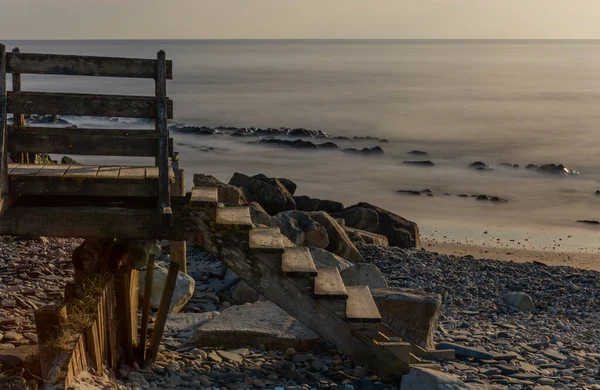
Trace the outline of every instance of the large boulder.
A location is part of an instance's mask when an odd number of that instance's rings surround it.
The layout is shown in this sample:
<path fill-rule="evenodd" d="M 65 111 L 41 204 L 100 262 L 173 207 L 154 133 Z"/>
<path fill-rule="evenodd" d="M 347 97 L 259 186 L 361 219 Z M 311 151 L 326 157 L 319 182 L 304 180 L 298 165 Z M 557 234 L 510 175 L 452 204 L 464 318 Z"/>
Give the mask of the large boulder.
<path fill-rule="evenodd" d="M 356 247 L 348 237 L 345 231 L 337 222 L 337 221 L 328 214 L 324 212 L 312 212 L 310 215 L 313 220 L 317 221 L 320 225 L 324 227 L 327 232 L 329 239 L 329 245 L 325 248 L 329 251 L 340 256 L 345 259 L 353 263 L 366 262 Z"/>
<path fill-rule="evenodd" d="M 318 335 L 270 301 L 262 301 L 251 304 L 233 306 L 222 311 L 220 315 L 201 324 L 194 329 L 194 335 L 188 345 L 197 345 L 203 347 L 216 347 L 227 348 L 252 347 L 257 348 L 261 345 L 268 349 L 280 349 L 293 348 L 297 350 L 322 350 L 327 347 Z"/>
<path fill-rule="evenodd" d="M 380 289 L 371 289 L 372 294 L 381 315 L 383 322 L 394 330 L 408 339 L 426 349 L 434 349 L 433 336 L 438 324 L 439 316 L 439 310 L 441 306 L 441 296 L 438 294 L 432 294 L 426 293 L 416 290 L 403 290 L 387 288 Z"/>
<path fill-rule="evenodd" d="M 252 223 L 258 226 L 261 225 L 270 226 L 271 217 L 268 214 L 262 207 L 261 205 L 256 202 L 253 202 L 245 205 L 249 207 Z"/>
<path fill-rule="evenodd" d="M 343 211 L 344 205 L 340 202 L 335 201 L 331 200 L 322 200 L 304 195 L 299 196 L 293 196 L 295 202 L 297 210 L 306 211 L 324 211 L 328 213 L 334 213 Z"/>
<path fill-rule="evenodd" d="M 340 272 L 352 265 L 350 262 L 326 250 L 319 248 L 309 248 L 312 257 L 317 269 L 331 267 L 336 267 Z"/>
<path fill-rule="evenodd" d="M 282 234 L 297 246 L 304 246 L 320 248 L 327 248 L 330 243 L 328 232 L 323 226 L 312 219 L 308 213 L 300 211 L 293 210 L 279 213 L 271 218 L 271 226 L 279 228 Z"/>
<path fill-rule="evenodd" d="M 179 272 L 176 281 L 175 289 L 169 309 L 169 313 L 176 313 L 180 311 L 190 299 L 193 294 L 195 286 L 195 282 L 193 278 L 185 273 Z M 162 297 L 167 277 L 168 270 L 164 267 L 158 264 L 155 264 L 153 275 L 152 287 L 150 301 L 150 307 L 158 311 Z M 141 301 L 143 298 L 145 288 L 146 270 L 140 272 L 139 283 L 139 294 Z"/>
<path fill-rule="evenodd" d="M 505 302 L 512 307 L 520 311 L 527 312 L 535 312 L 535 307 L 534 303 L 532 299 L 528 294 L 521 292 L 510 292 L 505 294 L 504 294 L 502 298 L 504 302 Z"/>
<path fill-rule="evenodd" d="M 232 177 L 229 184 L 241 188 L 247 200 L 251 202 L 258 202 L 271 216 L 283 211 L 295 210 L 296 206 L 293 197 L 286 187 L 277 179 L 273 178 L 268 178 L 263 175 L 257 175 L 252 177 L 236 172 Z"/>
<path fill-rule="evenodd" d="M 368 244 L 384 246 L 389 246 L 388 238 L 380 234 L 374 233 L 359 229 L 347 227 L 345 227 L 346 233 L 353 243 L 358 244 Z M 341 221 L 345 222 L 342 218 Z"/>
<path fill-rule="evenodd" d="M 341 212 L 333 214 L 334 217 L 344 219 L 347 227 L 355 228 L 383 235 L 388 239 L 389 245 L 404 248 L 421 248 L 419 229 L 417 224 L 388 211 L 365 202 L 361 202 L 353 206 L 348 207 Z"/>
<path fill-rule="evenodd" d="M 431 369 L 418 367 L 412 367 L 407 375 L 402 377 L 400 390 L 482 390 L 486 389 L 491 390 L 497 390 L 504 389 L 504 386 L 489 384 L 484 385 L 472 383 L 466 384 L 457 377 L 451 374 Z"/>
<path fill-rule="evenodd" d="M 341 276 L 346 286 L 367 286 L 371 289 L 382 288 L 387 288 L 388 286 L 387 282 L 380 270 L 375 264 L 369 263 L 356 263 L 341 271 Z"/>
<path fill-rule="evenodd" d="M 218 189 L 218 201 L 226 204 L 241 205 L 247 203 L 247 201 L 241 189 L 233 185 L 225 184 L 214 177 L 210 175 L 198 174 L 194 174 L 193 180 L 194 186 L 216 188 Z"/>

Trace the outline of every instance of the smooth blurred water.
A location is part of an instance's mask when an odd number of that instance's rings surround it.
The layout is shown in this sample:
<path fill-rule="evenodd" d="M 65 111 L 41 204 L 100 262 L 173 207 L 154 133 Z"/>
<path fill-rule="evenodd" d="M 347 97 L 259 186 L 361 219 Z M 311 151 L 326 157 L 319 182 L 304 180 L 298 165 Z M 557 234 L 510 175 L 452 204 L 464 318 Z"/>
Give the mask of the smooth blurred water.
<path fill-rule="evenodd" d="M 225 181 L 236 171 L 289 177 L 299 183 L 298 193 L 350 202 L 365 201 L 377 203 L 419 223 L 426 233 L 471 238 L 488 229 L 578 234 L 582 238 L 577 245 L 596 251 L 600 228 L 577 226 L 575 219 L 600 219 L 599 200 L 593 193 L 599 188 L 600 156 L 597 150 L 600 139 L 600 42 L 460 42 L 348 41 L 25 41 L 5 43 L 11 48 L 18 45 L 22 51 L 153 58 L 161 48 L 174 63 L 174 80 L 168 83 L 168 93 L 175 103 L 175 120 L 192 125 L 256 127 L 300 127 L 321 129 L 333 135 L 369 135 L 387 138 L 384 158 L 374 159 L 328 151 L 311 152 L 279 149 L 245 144 L 238 139 L 174 134 L 190 184 L 194 172 L 210 173 Z M 24 75 L 23 89 L 35 90 L 153 95 L 154 88 L 152 80 L 133 80 Z M 469 171 L 466 166 L 477 159 L 493 164 L 504 162 L 525 164 L 563 163 L 583 173 L 577 178 L 551 178 L 523 170 L 498 170 L 486 173 Z M 484 193 L 509 199 L 509 204 L 493 205 L 456 197 L 436 196 L 432 198 L 399 196 L 394 190 L 429 188 L 439 193 Z M 431 169 L 412 168 L 400 165 L 411 149 L 426 150 L 438 167 Z M 200 145 L 213 145 L 217 152 L 198 152 Z M 354 147 L 371 146 L 378 143 L 354 143 Z"/>

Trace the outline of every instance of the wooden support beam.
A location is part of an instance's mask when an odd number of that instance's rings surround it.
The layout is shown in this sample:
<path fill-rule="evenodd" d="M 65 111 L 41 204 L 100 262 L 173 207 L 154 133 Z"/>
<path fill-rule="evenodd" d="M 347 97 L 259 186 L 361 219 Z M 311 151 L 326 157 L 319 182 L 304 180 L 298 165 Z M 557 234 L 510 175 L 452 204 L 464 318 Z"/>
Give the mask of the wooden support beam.
<path fill-rule="evenodd" d="M 135 356 L 135 352 L 138 342 L 138 300 L 139 278 L 139 272 L 126 265 L 117 271 L 117 304 L 116 308 L 118 321 L 117 333 L 119 344 L 125 349 L 125 357 L 127 364 L 133 365 Z"/>
<path fill-rule="evenodd" d="M 142 305 L 142 319 L 140 337 L 140 345 L 142 362 L 145 362 L 147 358 L 147 341 L 150 306 L 151 295 L 152 293 L 153 277 L 155 262 L 155 255 L 149 255 L 146 271 L 145 286 Z"/>
<path fill-rule="evenodd" d="M 7 103 L 8 111 L 26 114 L 43 114 L 110 117 L 155 118 L 157 110 L 157 102 L 155 98 L 144 96 L 84 94 L 37 92 L 7 92 L 8 99 Z M 173 102 L 165 97 L 164 106 L 165 119 L 173 119 Z"/>
<path fill-rule="evenodd" d="M 35 153 L 29 153 L 28 150 L 18 150 L 19 153 L 11 151 L 10 144 L 10 137 L 8 138 L 9 144 L 8 149 L 9 155 L 13 161 L 17 162 L 26 163 L 35 163 Z M 24 115 L 17 112 L 13 112 L 13 119 L 14 127 L 19 130 L 25 127 L 25 122 Z M 12 90 L 19 93 L 22 89 L 21 85 L 22 81 L 21 74 L 13 72 L 12 77 Z M 19 48 L 14 48 L 12 53 L 18 55 L 19 51 Z"/>
<path fill-rule="evenodd" d="M 160 304 L 151 338 L 150 349 L 150 360 L 155 361 L 157 357 L 161 340 L 164 332 L 165 325 L 176 283 L 177 278 L 179 271 L 179 263 L 171 260 Z"/>
<path fill-rule="evenodd" d="M 161 215 L 162 224 L 165 226 L 171 226 L 172 222 L 172 212 L 170 202 L 170 187 L 168 175 L 169 170 L 168 157 L 168 135 L 167 118 L 166 77 L 166 57 L 165 52 L 161 50 L 157 53 L 155 93 L 156 99 L 156 120 L 155 124 L 158 138 L 157 165 L 159 169 L 158 200 L 158 208 Z"/>
<path fill-rule="evenodd" d="M 1 139 L 0 162 L 0 196 L 4 199 L 8 197 L 8 167 L 7 118 L 7 102 L 6 79 L 7 64 L 6 51 L 6 47 L 0 43 L 0 135 Z"/>
<path fill-rule="evenodd" d="M 154 79 L 156 75 L 156 60 L 128 58 L 86 56 L 28 53 L 14 53 L 7 55 L 7 73 L 49 74 L 58 75 L 96 76 L 111 77 L 144 78 Z M 172 79 L 172 61 L 166 61 L 166 79 Z"/>
<path fill-rule="evenodd" d="M 67 311 L 65 306 L 54 305 L 50 305 L 34 312 L 34 316 L 39 345 L 42 346 L 55 337 L 58 332 L 67 322 Z M 56 356 L 54 355 L 55 351 L 50 351 L 43 348 L 39 349 L 42 378 L 46 379 L 49 371 L 52 367 Z"/>

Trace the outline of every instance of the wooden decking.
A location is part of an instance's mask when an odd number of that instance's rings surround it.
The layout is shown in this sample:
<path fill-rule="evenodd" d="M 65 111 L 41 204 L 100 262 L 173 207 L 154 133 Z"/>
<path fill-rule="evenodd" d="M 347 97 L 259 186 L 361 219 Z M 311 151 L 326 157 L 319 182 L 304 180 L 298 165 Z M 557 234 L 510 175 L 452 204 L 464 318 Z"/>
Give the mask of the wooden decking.
<path fill-rule="evenodd" d="M 125 196 L 158 197 L 159 167 L 83 165 L 41 164 L 9 164 L 9 172 L 10 192 L 14 195 L 64 195 L 68 196 L 81 195 L 108 196 L 114 197 Z M 173 183 L 175 179 L 173 169 L 169 167 L 169 182 Z"/>

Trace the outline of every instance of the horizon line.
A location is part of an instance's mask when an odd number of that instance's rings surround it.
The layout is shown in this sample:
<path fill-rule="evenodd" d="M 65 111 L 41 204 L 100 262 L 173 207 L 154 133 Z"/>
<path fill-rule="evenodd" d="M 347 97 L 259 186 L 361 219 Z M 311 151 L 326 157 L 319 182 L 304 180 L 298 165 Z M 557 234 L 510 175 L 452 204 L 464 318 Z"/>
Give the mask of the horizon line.
<path fill-rule="evenodd" d="M 14 39 L 9 38 L 2 41 L 71 41 L 400 41 L 415 42 L 438 41 L 465 41 L 478 42 L 527 41 L 600 41 L 600 38 L 78 38 L 80 39 L 68 38 L 34 39 Z"/>

